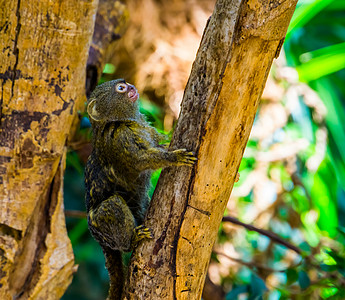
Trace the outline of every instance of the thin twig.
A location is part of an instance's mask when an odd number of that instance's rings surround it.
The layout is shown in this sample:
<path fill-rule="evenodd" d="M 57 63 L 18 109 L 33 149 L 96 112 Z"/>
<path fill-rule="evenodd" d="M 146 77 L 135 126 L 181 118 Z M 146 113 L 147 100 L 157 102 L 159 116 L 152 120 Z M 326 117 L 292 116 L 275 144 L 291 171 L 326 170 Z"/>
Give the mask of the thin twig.
<path fill-rule="evenodd" d="M 65 215 L 66 217 L 79 218 L 86 218 L 86 212 L 82 211 L 72 210 L 65 210 Z"/>
<path fill-rule="evenodd" d="M 252 225 L 244 223 L 235 218 L 231 216 L 224 216 L 222 220 L 224 221 L 222 222 L 230 222 L 244 227 L 248 230 L 250 231 L 254 231 L 266 236 L 272 240 L 272 241 L 280 244 L 291 250 L 295 251 L 297 254 L 302 255 L 303 251 L 299 248 L 283 239 L 276 234 L 270 231 L 258 228 Z"/>
<path fill-rule="evenodd" d="M 257 263 L 252 261 L 248 262 L 245 261 L 237 258 L 235 258 L 223 253 L 215 251 L 212 252 L 215 253 L 215 254 L 223 256 L 231 260 L 248 267 L 251 268 L 256 267 L 254 268 L 265 270 L 272 273 L 275 272 L 284 272 L 287 270 L 282 270 L 274 269 L 264 265 L 258 264 Z"/>

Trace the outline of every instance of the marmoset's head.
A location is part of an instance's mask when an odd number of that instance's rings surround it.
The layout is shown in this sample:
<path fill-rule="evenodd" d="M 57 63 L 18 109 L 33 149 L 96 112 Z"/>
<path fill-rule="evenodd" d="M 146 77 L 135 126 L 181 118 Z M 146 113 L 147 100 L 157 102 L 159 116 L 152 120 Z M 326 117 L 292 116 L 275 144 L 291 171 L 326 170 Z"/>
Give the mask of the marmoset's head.
<path fill-rule="evenodd" d="M 128 83 L 123 79 L 117 79 L 102 84 L 96 87 L 88 100 L 87 111 L 92 123 L 117 121 L 130 120 L 136 120 L 139 115 L 139 109 L 137 101 L 139 95 L 135 86 Z"/>

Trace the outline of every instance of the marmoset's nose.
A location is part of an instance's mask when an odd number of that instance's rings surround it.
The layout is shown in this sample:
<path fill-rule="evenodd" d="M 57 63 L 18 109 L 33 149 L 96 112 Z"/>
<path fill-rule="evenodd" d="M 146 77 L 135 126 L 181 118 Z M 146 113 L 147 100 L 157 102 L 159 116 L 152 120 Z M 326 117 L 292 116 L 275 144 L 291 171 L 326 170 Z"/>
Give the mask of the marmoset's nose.
<path fill-rule="evenodd" d="M 133 91 L 131 90 L 137 91 L 137 90 L 134 85 L 132 85 L 128 83 L 127 82 L 128 87 L 128 91 Z"/>
<path fill-rule="evenodd" d="M 135 87 L 135 86 L 128 83 L 126 83 L 128 88 L 128 96 L 130 100 L 134 103 L 139 97 L 139 95 L 136 88 Z"/>

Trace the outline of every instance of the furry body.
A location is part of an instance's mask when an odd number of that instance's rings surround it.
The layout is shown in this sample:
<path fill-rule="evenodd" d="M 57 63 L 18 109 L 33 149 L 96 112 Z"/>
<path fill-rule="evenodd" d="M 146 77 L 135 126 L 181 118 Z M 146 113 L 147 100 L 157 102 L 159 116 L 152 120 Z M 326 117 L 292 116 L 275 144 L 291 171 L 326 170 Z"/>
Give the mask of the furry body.
<path fill-rule="evenodd" d="M 124 273 L 121 260 L 121 252 L 131 251 L 142 238 L 152 238 L 150 230 L 142 225 L 149 201 L 148 192 L 150 185 L 151 170 L 157 169 L 169 166 L 188 165 L 193 165 L 196 159 L 192 153 L 182 149 L 170 151 L 159 145 L 161 135 L 151 126 L 147 123 L 139 111 L 137 102 L 138 94 L 135 87 L 120 79 L 105 83 L 97 87 L 90 97 L 88 104 L 88 111 L 93 129 L 93 150 L 87 162 L 85 173 L 86 197 L 86 204 L 89 228 L 91 233 L 101 246 L 106 258 L 106 264 L 110 278 L 110 287 L 108 299 L 121 299 L 122 290 L 124 282 Z"/>

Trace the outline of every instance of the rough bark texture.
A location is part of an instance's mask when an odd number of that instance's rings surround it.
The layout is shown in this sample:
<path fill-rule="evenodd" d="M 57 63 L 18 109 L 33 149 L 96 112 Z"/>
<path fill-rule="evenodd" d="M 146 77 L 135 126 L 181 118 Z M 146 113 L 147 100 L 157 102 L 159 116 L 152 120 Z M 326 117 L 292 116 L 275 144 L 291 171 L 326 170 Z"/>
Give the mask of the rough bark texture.
<path fill-rule="evenodd" d="M 94 25 L 94 19 L 98 1 L 78 1 L 74 0 L 46 1 L 33 0 L 29 1 L 6 1 L 0 0 L 0 23 L 0 171 L 0 299 L 59 299 L 71 281 L 74 268 L 73 252 L 66 231 L 63 210 L 62 185 L 67 138 L 78 111 L 82 109 L 85 100 L 85 68 Z"/>
<path fill-rule="evenodd" d="M 108 57 L 113 56 L 114 48 L 113 43 L 121 37 L 126 29 L 128 18 L 128 11 L 125 5 L 119 1 L 99 0 L 99 2 L 92 41 L 90 48 L 87 64 L 87 71 L 86 92 L 88 97 L 97 85 L 97 84 L 102 74 L 103 67 L 105 62 L 108 61 Z"/>
<path fill-rule="evenodd" d="M 211 252 L 217 233 L 237 172 L 249 135 L 262 91 L 274 57 L 278 56 L 297 0 L 280 1 L 248 0 L 219 0 L 205 30 L 184 95 L 180 117 L 171 144 L 171 148 L 185 148 L 195 151 L 198 155 L 198 162 L 194 169 L 184 167 L 166 169 L 162 174 L 150 206 L 145 225 L 153 229 L 155 239 L 143 243 L 135 252 L 129 271 L 129 278 L 126 286 L 125 299 L 200 299 Z"/>

